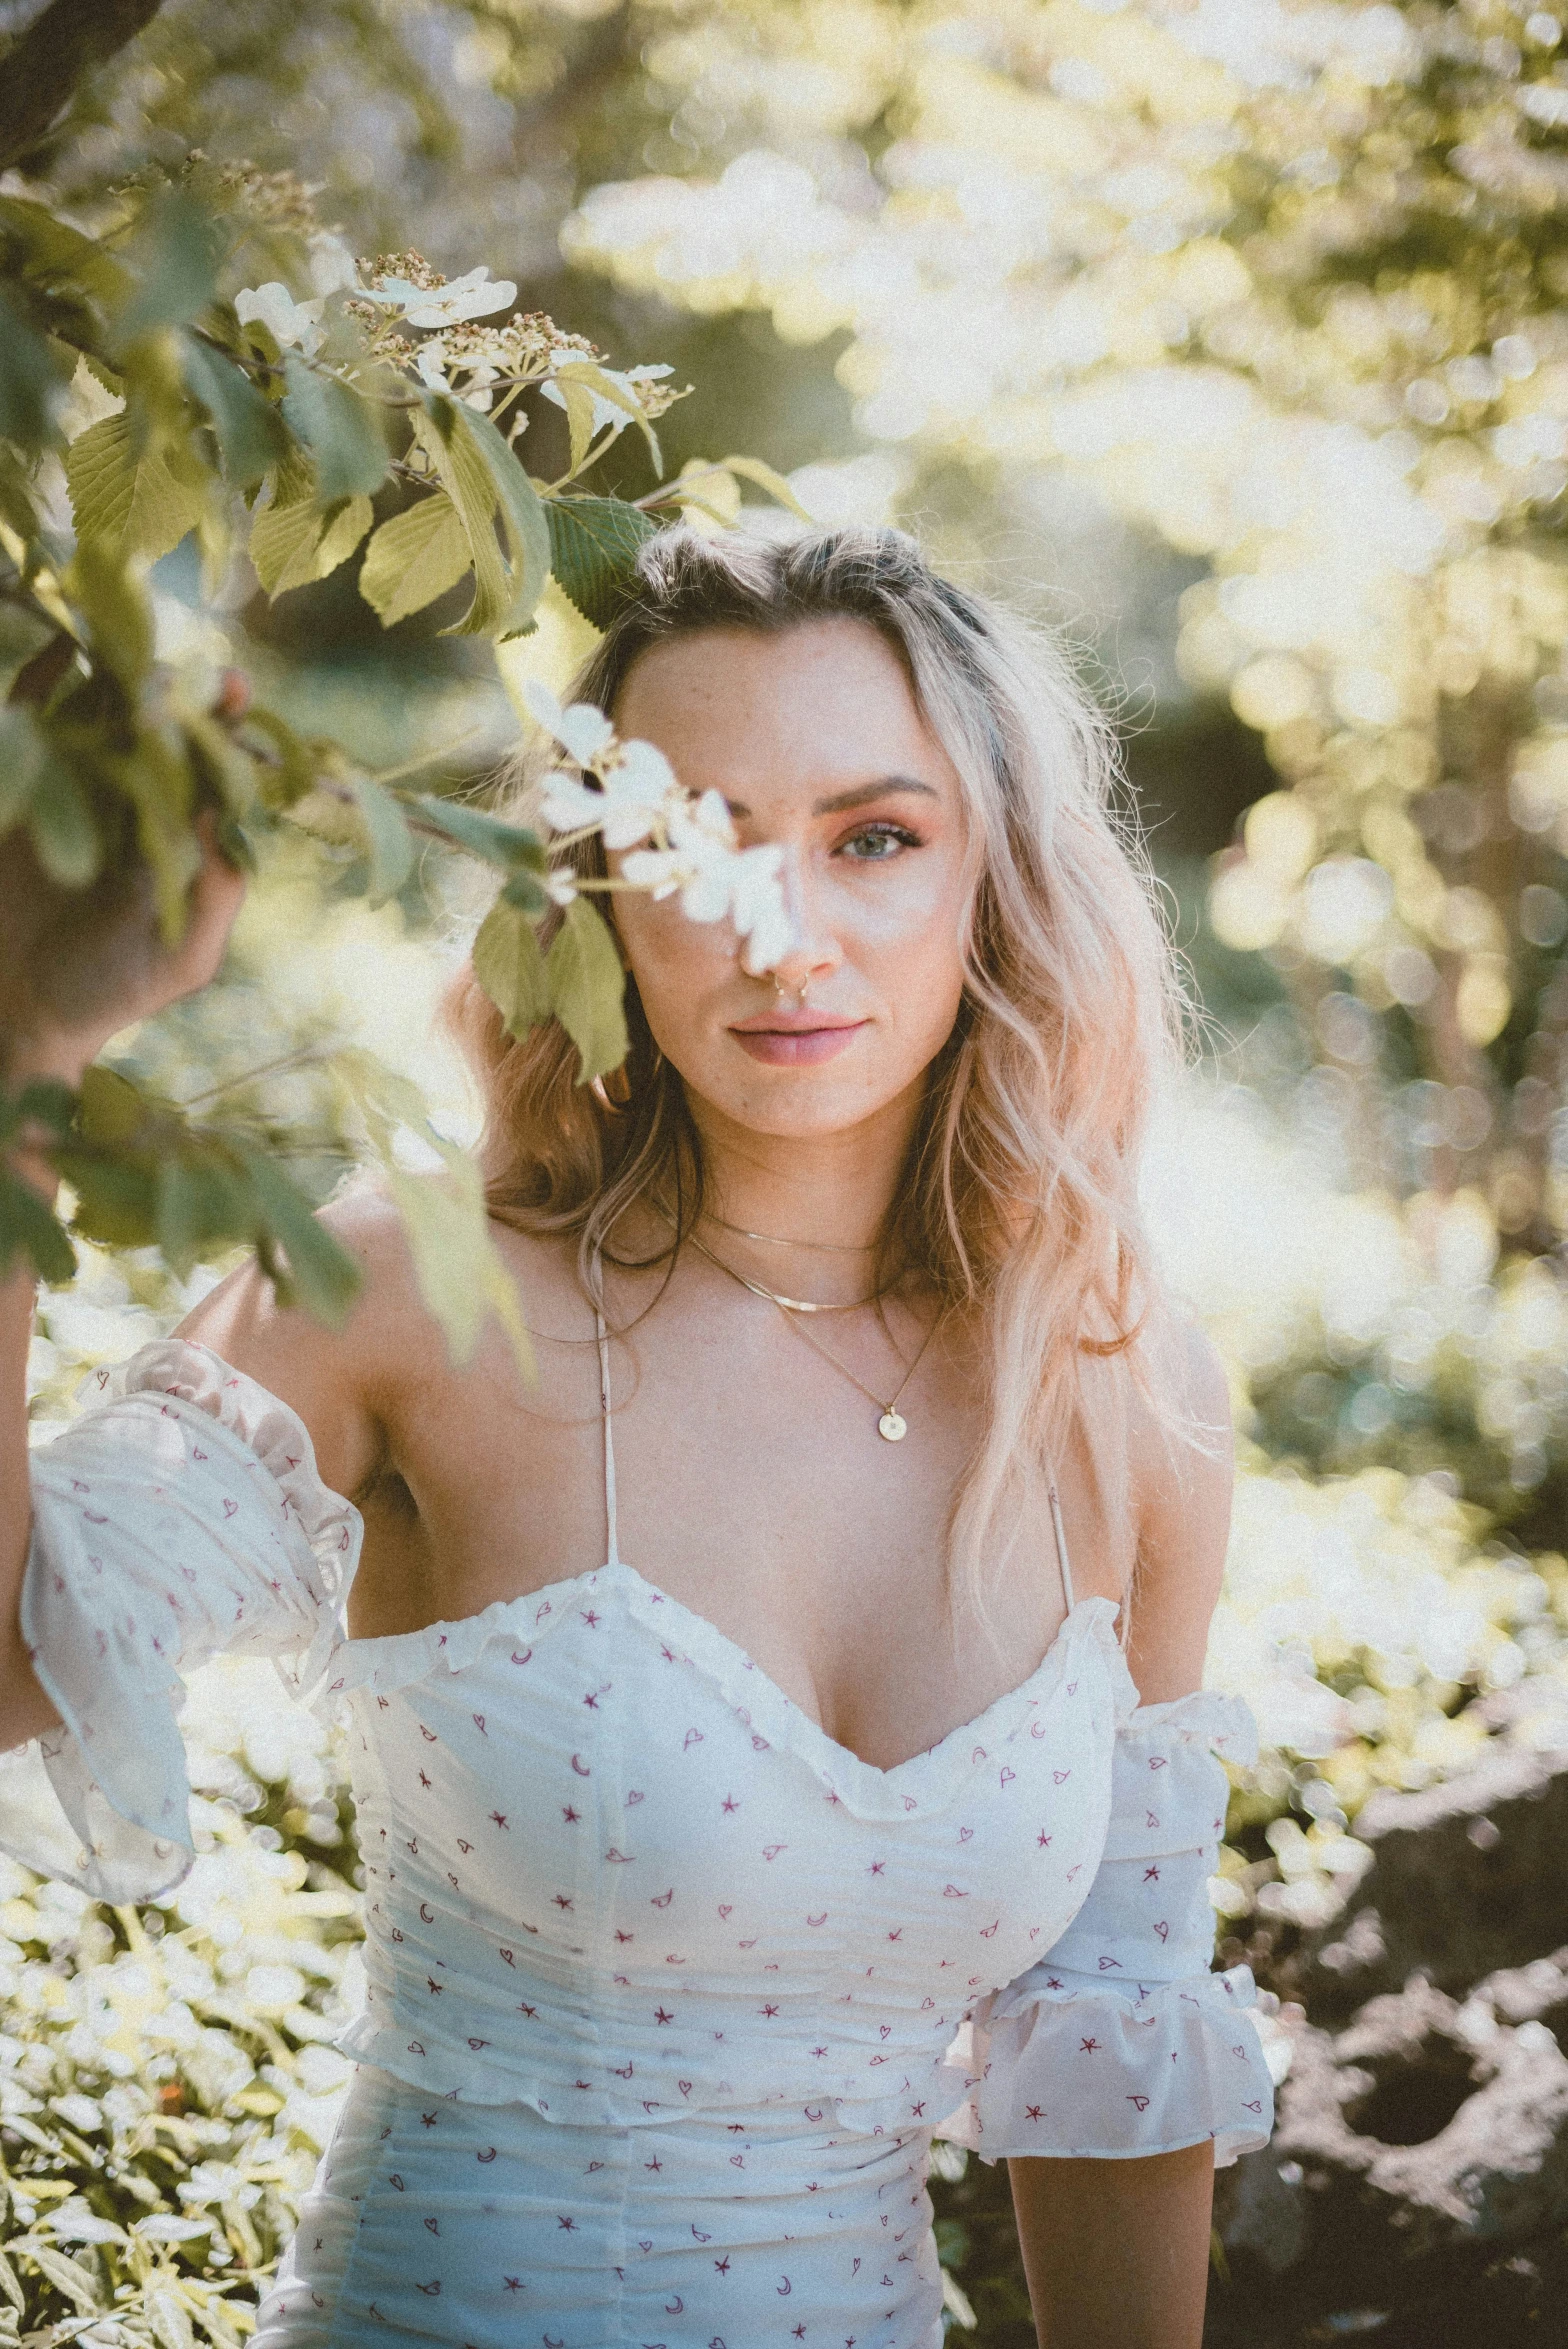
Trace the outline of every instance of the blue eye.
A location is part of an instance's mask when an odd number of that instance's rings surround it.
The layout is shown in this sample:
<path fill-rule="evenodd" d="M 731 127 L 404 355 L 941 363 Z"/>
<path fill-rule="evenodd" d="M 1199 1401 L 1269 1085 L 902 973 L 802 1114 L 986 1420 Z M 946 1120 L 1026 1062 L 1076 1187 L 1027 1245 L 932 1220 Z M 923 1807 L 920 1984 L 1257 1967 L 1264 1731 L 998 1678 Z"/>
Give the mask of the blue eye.
<path fill-rule="evenodd" d="M 897 852 L 905 848 L 918 848 L 921 844 L 919 837 L 904 827 L 891 822 L 880 822 L 861 827 L 843 843 L 840 853 L 850 855 L 852 861 L 890 861 Z"/>

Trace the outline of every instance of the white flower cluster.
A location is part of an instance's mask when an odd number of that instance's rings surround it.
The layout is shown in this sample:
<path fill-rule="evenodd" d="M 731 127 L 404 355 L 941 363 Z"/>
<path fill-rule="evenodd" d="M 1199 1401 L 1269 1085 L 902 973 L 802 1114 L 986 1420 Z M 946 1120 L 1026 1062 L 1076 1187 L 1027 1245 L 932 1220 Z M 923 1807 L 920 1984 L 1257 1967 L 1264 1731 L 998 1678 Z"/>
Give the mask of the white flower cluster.
<path fill-rule="evenodd" d="M 753 976 L 773 969 L 796 941 L 796 928 L 785 897 L 782 848 L 774 842 L 742 849 L 724 798 L 712 788 L 696 798 L 680 784 L 664 755 L 648 741 L 620 741 L 608 716 L 584 702 L 565 708 L 547 687 L 535 680 L 524 689 L 529 710 L 578 767 L 596 778 L 598 789 L 561 772 L 551 776 L 542 801 L 542 817 L 558 836 L 599 830 L 607 850 L 625 852 L 620 877 L 659 900 L 679 891 L 682 912 L 699 923 L 731 919 L 744 945 L 742 965 Z M 568 877 L 557 874 L 554 895 L 575 893 Z"/>
<path fill-rule="evenodd" d="M 380 269 L 358 261 L 338 239 L 319 232 L 309 246 L 313 297 L 298 301 L 279 280 L 239 291 L 234 302 L 240 323 L 262 322 L 281 346 L 313 358 L 325 339 L 323 315 L 328 298 L 340 294 L 383 314 L 385 324 L 417 328 L 425 338 L 403 354 L 426 387 L 451 394 L 479 412 L 491 411 L 499 385 L 537 383 L 544 397 L 564 409 L 568 400 L 555 375 L 565 368 L 589 369 L 593 381 L 583 384 L 594 439 L 607 430 L 615 436 L 639 415 L 657 416 L 677 394 L 663 382 L 674 372 L 667 364 L 644 364 L 620 371 L 604 365 L 592 344 L 538 316 L 506 320 L 497 327 L 475 327 L 472 322 L 511 311 L 518 297 L 514 280 L 492 280 L 485 265 L 445 282 L 417 256 L 406 256 L 406 269 Z"/>

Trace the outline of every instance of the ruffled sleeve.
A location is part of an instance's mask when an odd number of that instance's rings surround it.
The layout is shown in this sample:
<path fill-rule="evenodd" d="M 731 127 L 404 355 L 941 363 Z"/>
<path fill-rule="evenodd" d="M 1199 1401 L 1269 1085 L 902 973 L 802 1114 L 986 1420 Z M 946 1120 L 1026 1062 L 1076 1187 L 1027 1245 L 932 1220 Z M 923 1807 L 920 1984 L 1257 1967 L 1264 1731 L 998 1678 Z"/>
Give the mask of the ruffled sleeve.
<path fill-rule="evenodd" d="M 1223 1830 L 1228 1784 L 1219 1755 L 1241 1762 L 1256 1755 L 1256 1732 L 1249 1709 L 1239 1699 L 1202 1694 L 1132 1712 L 1118 1736 L 1113 1773 L 1113 1810 L 1101 1865 L 1081 1911 L 1053 1949 L 1023 1976 L 984 1999 L 948 2058 L 967 2069 L 969 2099 L 943 2132 L 990 2160 L 1022 2154 L 1124 2158 L 1157 2154 L 1212 2140 L 1218 2167 L 1267 2142 L 1272 2120 L 1272 2082 L 1252 2016 L 1256 1990 L 1247 1967 L 1212 1972 L 1213 1916 L 1207 1887 Z"/>
<path fill-rule="evenodd" d="M 308 1432 L 292 1409 L 200 1345 L 165 1339 L 145 1347 L 117 1372 L 100 1374 L 104 1398 L 57 1439 L 32 1453 L 33 1536 L 21 1601 L 21 1631 L 61 1726 L 0 1758 L 0 1846 L 27 1865 L 113 1902 L 149 1898 L 177 1883 L 193 1859 L 184 1748 L 177 1722 L 185 1674 L 222 1651 L 272 1657 L 292 1695 L 309 1694 L 342 1636 L 342 1608 L 360 1553 L 360 1513 L 320 1481 Z"/>

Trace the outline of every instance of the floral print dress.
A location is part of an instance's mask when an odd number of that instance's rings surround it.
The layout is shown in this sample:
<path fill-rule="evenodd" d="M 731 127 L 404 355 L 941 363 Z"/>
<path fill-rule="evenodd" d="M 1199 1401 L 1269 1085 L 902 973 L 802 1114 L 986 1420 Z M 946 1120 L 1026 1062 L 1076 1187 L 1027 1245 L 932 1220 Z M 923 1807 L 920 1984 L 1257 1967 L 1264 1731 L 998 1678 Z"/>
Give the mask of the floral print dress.
<path fill-rule="evenodd" d="M 1219 2162 L 1267 2141 L 1272 2099 L 1245 1968 L 1214 1974 L 1207 1884 L 1226 1804 L 1221 1754 L 1246 1759 L 1254 1733 L 1244 1704 L 1209 1694 L 1139 1708 L 1105 1598 L 1073 1599 L 1053 1646 L 1025 1681 L 928 1751 L 885 1771 L 838 1745 L 732 1641 L 618 1557 L 606 1342 L 600 1325 L 609 1557 L 598 1569 L 406 1636 L 348 1639 L 342 1615 L 361 1540 L 358 1512 L 319 1480 L 308 1434 L 292 1410 L 199 1345 L 161 1340 L 104 1380 L 102 1402 L 34 1457 L 35 1535 L 23 1599 L 23 1629 L 62 1727 L 0 1761 L 0 1847 L 113 1902 L 148 1897 L 176 1883 L 192 1859 L 179 1709 L 182 1675 L 222 1650 L 272 1655 L 291 1691 L 346 1710 L 366 1883 L 368 2003 L 341 2043 L 361 2066 L 257 2334 L 259 2349 L 345 2349 L 398 2340 L 473 2349 L 938 2349 L 942 2296 L 924 2177 L 933 2133 L 1000 2155 L 1142 2156 L 1212 2139 Z"/>

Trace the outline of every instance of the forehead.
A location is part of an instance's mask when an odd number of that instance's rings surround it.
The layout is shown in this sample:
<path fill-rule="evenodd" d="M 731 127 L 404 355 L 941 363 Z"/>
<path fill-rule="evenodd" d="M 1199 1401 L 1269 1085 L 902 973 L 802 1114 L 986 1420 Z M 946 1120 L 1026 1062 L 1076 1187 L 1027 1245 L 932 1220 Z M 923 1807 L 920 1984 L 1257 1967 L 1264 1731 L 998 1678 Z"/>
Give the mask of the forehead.
<path fill-rule="evenodd" d="M 705 629 L 656 646 L 636 660 L 616 701 L 616 724 L 623 736 L 652 739 L 665 751 L 690 789 L 712 783 L 743 797 L 745 782 L 777 789 L 900 772 L 956 792 L 957 776 L 920 710 L 900 655 L 870 623 L 852 617 L 804 621 L 772 633 L 726 628 Z"/>

